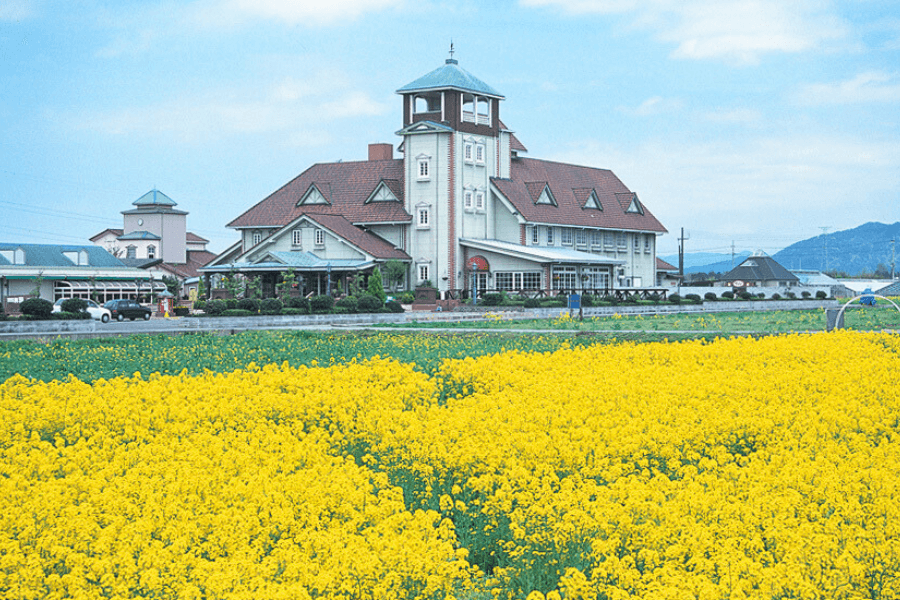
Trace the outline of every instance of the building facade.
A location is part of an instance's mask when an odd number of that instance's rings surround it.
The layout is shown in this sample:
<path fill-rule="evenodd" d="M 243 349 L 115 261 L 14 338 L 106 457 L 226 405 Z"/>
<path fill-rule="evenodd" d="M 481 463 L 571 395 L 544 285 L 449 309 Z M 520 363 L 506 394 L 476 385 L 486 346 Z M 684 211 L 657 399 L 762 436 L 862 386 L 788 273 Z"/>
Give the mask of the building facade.
<path fill-rule="evenodd" d="M 238 272 L 249 276 L 262 275 L 271 289 L 281 272 L 290 269 L 304 277 L 304 291 L 323 293 L 344 278 L 393 259 L 407 265 L 407 286 L 432 285 L 447 294 L 494 290 L 532 294 L 581 290 L 602 293 L 613 290 L 653 288 L 657 283 L 656 238 L 667 231 L 635 194 L 609 170 L 527 158 L 525 147 L 500 119 L 501 93 L 461 68 L 453 58 L 442 66 L 397 90 L 401 99 L 400 158 L 394 158 L 393 144 L 371 144 L 367 161 L 316 164 L 228 224 L 240 233 L 240 240 L 200 271 L 212 275 Z"/>

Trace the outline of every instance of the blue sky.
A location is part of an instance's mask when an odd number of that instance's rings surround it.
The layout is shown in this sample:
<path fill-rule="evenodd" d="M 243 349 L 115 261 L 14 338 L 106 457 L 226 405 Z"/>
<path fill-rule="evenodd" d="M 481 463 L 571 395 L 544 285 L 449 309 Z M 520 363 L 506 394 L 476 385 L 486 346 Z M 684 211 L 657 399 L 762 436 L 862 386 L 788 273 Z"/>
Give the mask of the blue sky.
<path fill-rule="evenodd" d="M 369 142 L 398 142 L 402 106 L 395 90 L 444 63 L 452 38 L 460 65 L 502 93 L 501 117 L 535 157 L 612 169 L 671 231 L 658 244 L 661 255 L 675 250 L 682 226 L 689 234 L 686 251 L 777 250 L 798 240 L 875 221 L 900 221 L 900 8 L 894 0 L 522 0 L 515 2 L 400 0 L 197 0 L 192 2 L 109 0 L 0 0 L 0 241 L 15 242 L 80 243 L 107 227 L 122 227 L 121 211 L 155 186 L 189 213 L 188 228 L 209 239 L 216 252 L 237 239 L 224 225 L 315 162 L 364 159 Z"/>

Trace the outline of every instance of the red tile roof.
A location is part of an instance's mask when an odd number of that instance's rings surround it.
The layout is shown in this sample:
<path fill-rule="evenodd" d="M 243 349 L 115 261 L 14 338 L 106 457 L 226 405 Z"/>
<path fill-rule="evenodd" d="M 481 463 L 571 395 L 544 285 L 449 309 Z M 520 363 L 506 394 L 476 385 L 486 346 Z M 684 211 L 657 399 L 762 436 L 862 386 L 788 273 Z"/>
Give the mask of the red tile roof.
<path fill-rule="evenodd" d="M 403 206 L 403 159 L 316 164 L 229 223 L 229 227 L 237 228 L 258 227 L 282 227 L 303 214 L 340 215 L 352 223 L 409 222 L 413 219 Z M 314 183 L 331 204 L 296 205 Z M 386 201 L 365 202 L 383 180 L 400 202 Z"/>
<path fill-rule="evenodd" d="M 642 203 L 644 214 L 626 213 L 633 194 L 612 171 L 549 161 L 526 158 L 512 160 L 511 179 L 491 178 L 494 185 L 515 207 L 528 222 L 637 231 L 666 232 L 665 228 Z M 535 203 L 544 185 L 548 185 L 557 205 Z M 602 206 L 602 210 L 582 208 L 591 190 L 595 191 Z"/>
<path fill-rule="evenodd" d="M 672 271 L 677 272 L 679 268 L 657 257 L 656 260 L 656 269 L 659 271 Z"/>
<path fill-rule="evenodd" d="M 350 221 L 339 215 L 307 214 L 308 218 L 342 238 L 378 259 L 388 260 L 392 259 L 405 260 L 410 260 L 410 256 L 383 238 L 354 225 Z"/>
<path fill-rule="evenodd" d="M 187 253 L 187 263 L 160 263 L 160 267 L 172 273 L 179 278 L 183 279 L 200 276 L 198 269 L 211 261 L 217 256 L 215 253 L 204 250 L 189 250 Z"/>
<path fill-rule="evenodd" d="M 210 241 L 192 232 L 186 232 L 186 241 L 190 243 L 193 242 L 193 243 L 204 242 L 208 242 Z"/>

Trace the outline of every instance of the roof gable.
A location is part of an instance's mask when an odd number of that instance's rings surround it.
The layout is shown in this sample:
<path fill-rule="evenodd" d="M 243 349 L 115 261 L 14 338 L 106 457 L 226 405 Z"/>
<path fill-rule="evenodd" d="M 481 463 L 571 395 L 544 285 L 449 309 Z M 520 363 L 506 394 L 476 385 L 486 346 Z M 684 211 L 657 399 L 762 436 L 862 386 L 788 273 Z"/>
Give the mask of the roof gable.
<path fill-rule="evenodd" d="M 307 205 L 330 204 L 328 196 L 320 190 L 320 186 L 330 195 L 331 186 L 327 183 L 318 184 L 312 183 L 298 202 L 298 205 Z"/>
<path fill-rule="evenodd" d="M 573 189 L 573 193 L 581 205 L 583 209 L 594 209 L 602 211 L 603 209 L 602 205 L 596 192 L 593 188 L 588 189 L 581 188 L 577 189 Z"/>
<path fill-rule="evenodd" d="M 366 200 L 365 203 L 376 202 L 399 202 L 398 194 L 394 191 L 395 189 L 399 191 L 399 182 L 395 180 L 390 181 L 394 185 L 390 185 L 384 180 L 382 180 Z"/>
<path fill-rule="evenodd" d="M 534 203 L 537 204 L 544 204 L 557 206 L 556 200 L 547 182 L 529 182 L 525 184 Z"/>

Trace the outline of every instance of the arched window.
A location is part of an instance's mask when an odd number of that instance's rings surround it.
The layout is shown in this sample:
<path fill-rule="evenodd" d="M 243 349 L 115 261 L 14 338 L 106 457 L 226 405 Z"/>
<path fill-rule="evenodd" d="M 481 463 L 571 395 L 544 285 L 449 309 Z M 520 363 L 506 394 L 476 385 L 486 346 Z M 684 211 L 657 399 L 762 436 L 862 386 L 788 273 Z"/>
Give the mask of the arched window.
<path fill-rule="evenodd" d="M 147 250 L 147 258 L 150 259 L 155 259 L 156 255 L 156 247 L 153 245 L 148 245 Z"/>

